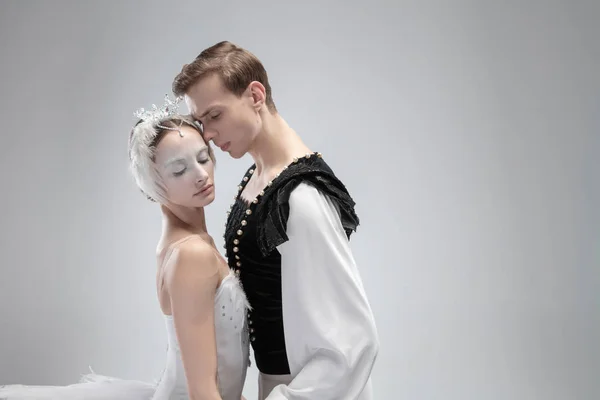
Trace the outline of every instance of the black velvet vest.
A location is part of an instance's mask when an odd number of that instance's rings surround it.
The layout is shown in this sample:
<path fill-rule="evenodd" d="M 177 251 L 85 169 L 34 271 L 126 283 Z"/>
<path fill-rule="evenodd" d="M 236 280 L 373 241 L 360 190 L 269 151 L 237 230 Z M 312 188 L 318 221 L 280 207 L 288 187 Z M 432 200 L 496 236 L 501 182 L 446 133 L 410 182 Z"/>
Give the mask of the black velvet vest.
<path fill-rule="evenodd" d="M 359 220 L 354 210 L 354 202 L 345 187 L 318 153 L 312 153 L 293 162 L 278 175 L 250 205 L 239 196 L 254 171 L 254 165 L 248 169 L 238 189 L 238 194 L 228 216 L 225 234 L 225 246 L 229 267 L 238 274 L 252 308 L 248 314 L 251 344 L 254 351 L 257 367 L 262 373 L 278 375 L 290 373 L 285 344 L 283 325 L 281 275 L 281 256 L 276 247 L 287 241 L 286 228 L 289 211 L 288 201 L 291 193 L 301 182 L 311 185 L 330 198 L 338 208 L 342 224 L 349 238 L 352 232 L 356 230 Z"/>

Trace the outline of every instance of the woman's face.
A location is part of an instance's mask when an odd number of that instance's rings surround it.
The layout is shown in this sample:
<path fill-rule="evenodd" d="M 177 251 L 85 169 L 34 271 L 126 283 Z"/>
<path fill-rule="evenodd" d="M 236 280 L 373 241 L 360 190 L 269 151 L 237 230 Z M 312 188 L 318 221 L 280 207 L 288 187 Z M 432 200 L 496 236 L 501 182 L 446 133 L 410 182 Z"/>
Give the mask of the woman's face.
<path fill-rule="evenodd" d="M 182 136 L 178 131 L 168 131 L 160 141 L 155 151 L 155 165 L 164 185 L 167 200 L 172 204 L 190 208 L 203 207 L 211 203 L 215 198 L 214 180 L 214 163 L 209 154 L 209 148 L 198 131 L 189 126 L 184 125 L 180 128 Z"/>

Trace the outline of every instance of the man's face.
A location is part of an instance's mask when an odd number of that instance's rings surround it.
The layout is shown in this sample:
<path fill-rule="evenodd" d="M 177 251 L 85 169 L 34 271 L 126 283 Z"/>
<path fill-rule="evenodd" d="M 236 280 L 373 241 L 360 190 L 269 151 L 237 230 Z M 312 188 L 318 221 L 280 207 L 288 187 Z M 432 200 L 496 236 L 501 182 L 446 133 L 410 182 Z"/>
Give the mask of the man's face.
<path fill-rule="evenodd" d="M 204 138 L 207 142 L 212 140 L 214 144 L 223 151 L 228 152 L 232 158 L 240 158 L 247 153 L 261 128 L 261 119 L 259 113 L 259 108 L 249 87 L 239 98 L 225 87 L 218 75 L 212 74 L 200 80 L 188 90 L 185 96 L 185 100 L 192 115 L 201 124 Z"/>

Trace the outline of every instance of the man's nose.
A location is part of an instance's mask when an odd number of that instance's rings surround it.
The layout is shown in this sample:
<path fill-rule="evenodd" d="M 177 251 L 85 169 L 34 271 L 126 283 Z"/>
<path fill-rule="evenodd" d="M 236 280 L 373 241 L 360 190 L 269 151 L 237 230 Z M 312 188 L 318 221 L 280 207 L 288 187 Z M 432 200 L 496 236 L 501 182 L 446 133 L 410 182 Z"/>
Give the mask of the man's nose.
<path fill-rule="evenodd" d="M 216 133 L 211 129 L 205 129 L 203 133 L 203 136 L 204 138 L 207 142 L 213 140 L 216 135 Z"/>

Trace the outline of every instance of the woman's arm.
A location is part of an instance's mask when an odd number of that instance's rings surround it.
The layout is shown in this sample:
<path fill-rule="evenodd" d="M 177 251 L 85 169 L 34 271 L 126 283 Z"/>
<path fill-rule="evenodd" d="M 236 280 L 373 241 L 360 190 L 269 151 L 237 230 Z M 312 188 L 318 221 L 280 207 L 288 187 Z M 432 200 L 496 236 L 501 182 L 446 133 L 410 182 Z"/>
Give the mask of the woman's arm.
<path fill-rule="evenodd" d="M 181 354 L 191 400 L 221 400 L 217 385 L 217 361 L 214 320 L 214 306 L 216 289 L 220 283 L 219 268 L 219 262 L 212 248 L 205 243 L 199 238 L 194 238 L 184 243 L 173 252 L 167 265 L 166 282 L 171 301 L 171 306 L 177 338 L 181 349 Z"/>

